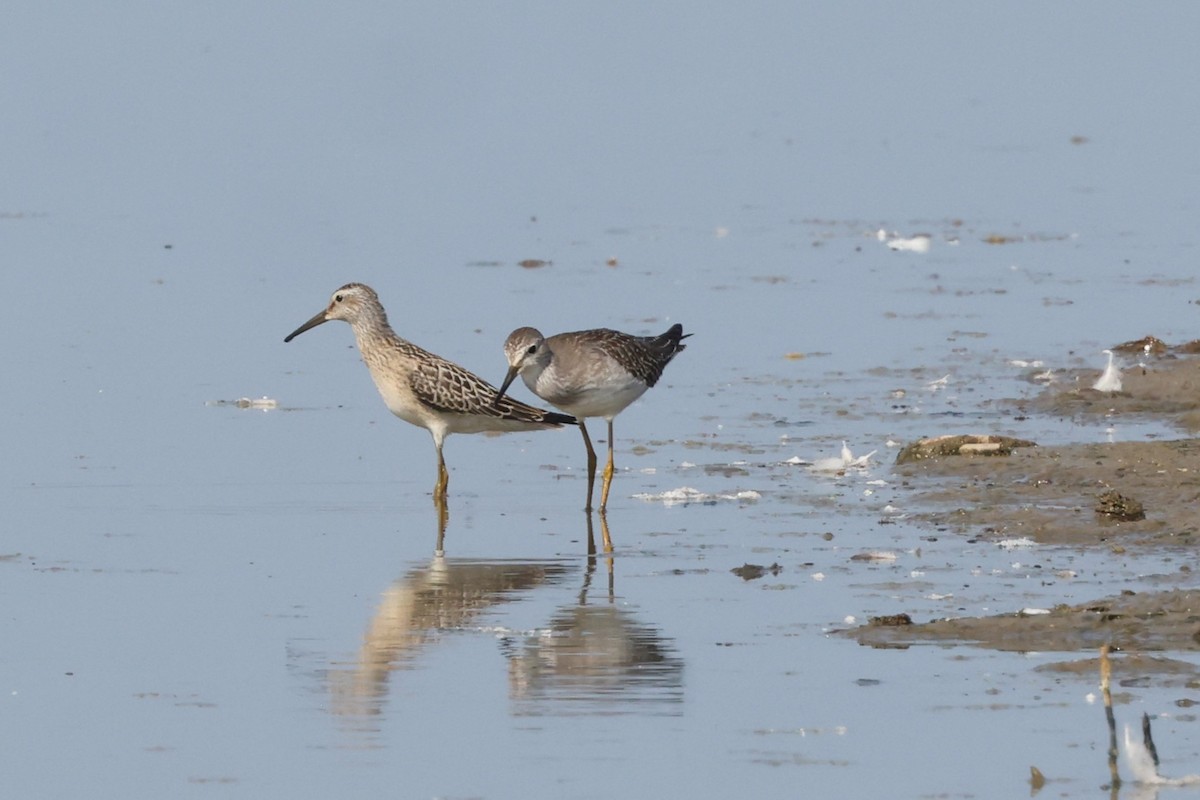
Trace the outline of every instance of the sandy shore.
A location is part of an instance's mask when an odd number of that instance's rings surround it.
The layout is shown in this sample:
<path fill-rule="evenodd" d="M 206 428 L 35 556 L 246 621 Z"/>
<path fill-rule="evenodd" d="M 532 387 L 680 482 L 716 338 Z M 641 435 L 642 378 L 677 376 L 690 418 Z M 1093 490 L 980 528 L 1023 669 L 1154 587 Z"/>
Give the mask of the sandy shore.
<path fill-rule="evenodd" d="M 1188 585 L 1200 528 L 1200 441 L 1186 436 L 1200 426 L 1200 357 L 1167 355 L 1146 368 L 1126 371 L 1121 393 L 1107 394 L 1088 389 L 1049 388 L 1032 401 L 1012 401 L 1022 413 L 1114 418 L 1152 415 L 1179 427 L 1180 438 L 1161 441 L 1023 447 L 1001 456 L 973 455 L 938 457 L 893 467 L 893 477 L 912 493 L 907 506 L 919 510 L 917 520 L 933 529 L 973 537 L 1026 537 L 1047 545 L 1094 546 L 1120 554 L 1128 548 L 1164 548 L 1177 554 L 1182 583 Z M 913 643 L 961 641 L 1004 650 L 1088 652 L 1087 657 L 1059 669 L 1095 670 L 1095 651 L 1103 644 L 1142 656 L 1116 666 L 1156 675 L 1157 680 L 1198 679 L 1191 665 L 1145 655 L 1146 651 L 1200 650 L 1200 591 L 1150 589 L 1052 609 L 1049 614 L 1022 615 L 1020 611 L 989 617 L 907 621 L 903 608 L 888 618 L 845 632 L 866 645 L 895 647 Z M 1075 385 L 1090 386 L 1094 373 L 1081 373 Z M 946 431 L 950 433 L 984 433 L 979 431 Z"/>

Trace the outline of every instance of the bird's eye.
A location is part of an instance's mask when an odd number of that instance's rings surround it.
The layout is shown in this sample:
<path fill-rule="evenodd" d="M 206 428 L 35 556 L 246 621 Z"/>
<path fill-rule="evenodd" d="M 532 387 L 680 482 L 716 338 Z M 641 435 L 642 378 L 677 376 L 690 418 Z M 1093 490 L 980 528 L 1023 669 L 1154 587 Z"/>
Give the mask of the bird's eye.
<path fill-rule="evenodd" d="M 341 303 L 344 299 L 344 295 L 339 294 L 335 296 L 335 302 Z"/>
<path fill-rule="evenodd" d="M 526 352 L 531 355 L 536 353 L 538 348 L 539 347 L 535 344 L 529 346 Z"/>

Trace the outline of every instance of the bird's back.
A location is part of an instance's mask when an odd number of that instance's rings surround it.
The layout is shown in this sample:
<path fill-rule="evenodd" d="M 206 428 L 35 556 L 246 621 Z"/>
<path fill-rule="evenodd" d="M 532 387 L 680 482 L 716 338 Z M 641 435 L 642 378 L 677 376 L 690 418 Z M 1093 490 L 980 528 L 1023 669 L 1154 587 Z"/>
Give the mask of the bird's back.
<path fill-rule="evenodd" d="M 545 341 L 552 355 L 549 368 L 536 375 L 530 387 L 539 397 L 580 417 L 611 417 L 634 401 L 659 380 L 665 367 L 684 346 L 680 340 L 685 337 L 680 324 L 657 336 L 637 336 L 609 329 L 595 329 L 556 334 Z"/>
<path fill-rule="evenodd" d="M 686 347 L 681 340 L 691 334 L 685 335 L 681 324 L 676 324 L 658 336 L 638 336 L 609 329 L 597 329 L 559 334 L 546 340 L 557 360 L 560 348 L 576 354 L 571 360 L 576 363 L 587 361 L 594 363 L 606 359 L 650 388 L 654 386 L 671 360 Z"/>

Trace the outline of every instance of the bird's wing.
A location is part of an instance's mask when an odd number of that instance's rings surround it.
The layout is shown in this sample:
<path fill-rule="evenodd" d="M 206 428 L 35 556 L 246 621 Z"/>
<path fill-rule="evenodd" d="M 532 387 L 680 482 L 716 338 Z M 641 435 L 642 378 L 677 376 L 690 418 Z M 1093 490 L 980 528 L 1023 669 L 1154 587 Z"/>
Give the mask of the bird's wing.
<path fill-rule="evenodd" d="M 674 328 L 661 336 L 636 336 L 609 329 L 598 329 L 589 340 L 589 344 L 601 350 L 627 371 L 645 382 L 651 388 L 657 383 L 667 365 L 684 346 L 680 342 L 681 327 L 678 332 Z"/>
<path fill-rule="evenodd" d="M 429 355 L 416 361 L 416 366 L 409 374 L 410 387 L 419 402 L 437 411 L 537 423 L 541 422 L 559 424 L 574 422 L 572 418 L 538 409 L 507 397 L 502 398 L 498 404 L 494 402 L 498 389 L 461 366 L 438 356 Z"/>

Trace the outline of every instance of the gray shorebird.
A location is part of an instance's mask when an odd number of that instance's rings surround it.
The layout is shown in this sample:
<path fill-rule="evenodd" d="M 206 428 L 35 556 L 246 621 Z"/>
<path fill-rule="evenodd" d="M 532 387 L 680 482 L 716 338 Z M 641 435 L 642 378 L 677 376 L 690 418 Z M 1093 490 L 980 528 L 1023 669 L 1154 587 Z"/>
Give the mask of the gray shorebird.
<path fill-rule="evenodd" d="M 605 512 L 614 471 L 613 422 L 615 417 L 656 383 L 667 365 L 685 346 L 680 341 L 688 337 L 678 323 L 659 336 L 636 336 L 609 329 L 595 329 L 557 334 L 548 338 L 532 327 L 517 328 L 508 337 L 503 348 L 510 367 L 495 399 L 498 404 L 511 384 L 519 374 L 530 390 L 541 399 L 576 417 L 588 453 L 588 482 L 586 510 L 591 512 L 597 459 L 584 422 L 586 417 L 603 417 L 608 424 L 608 460 L 604 471 L 600 511 Z"/>
<path fill-rule="evenodd" d="M 351 325 L 362 358 L 388 409 L 399 418 L 429 431 L 433 438 L 438 458 L 438 478 L 434 488 L 434 503 L 444 507 L 448 478 L 443 453 L 443 442 L 448 434 L 539 430 L 577 423 L 573 417 L 532 407 L 511 399 L 496 404 L 497 388 L 456 364 L 427 351 L 397 336 L 388 323 L 385 311 L 374 290 L 364 284 L 349 283 L 334 292 L 327 307 L 283 339 L 288 342 L 305 331 L 331 320 L 344 320 Z"/>

